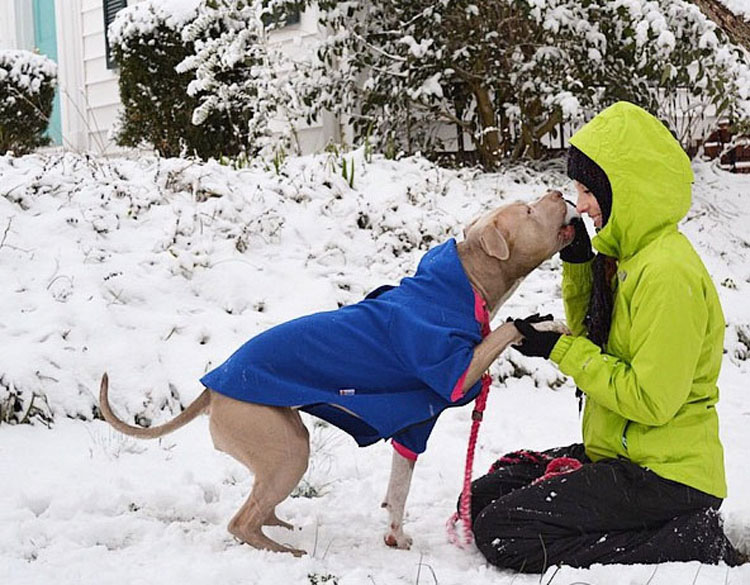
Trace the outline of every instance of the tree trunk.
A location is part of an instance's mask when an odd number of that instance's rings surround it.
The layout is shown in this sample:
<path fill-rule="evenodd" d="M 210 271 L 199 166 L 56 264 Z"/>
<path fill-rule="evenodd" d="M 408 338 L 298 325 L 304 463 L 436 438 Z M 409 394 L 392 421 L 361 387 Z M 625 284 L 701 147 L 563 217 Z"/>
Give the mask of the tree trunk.
<path fill-rule="evenodd" d="M 718 0 L 691 0 L 694 4 L 700 8 L 703 13 L 720 27 L 734 44 L 742 46 L 750 51 L 750 23 L 746 21 L 743 17 L 735 14 L 722 3 Z"/>
<path fill-rule="evenodd" d="M 474 136 L 473 139 L 476 147 L 480 152 L 485 168 L 490 169 L 494 168 L 503 155 L 503 151 L 497 119 L 492 99 L 486 87 L 479 86 L 473 88 L 473 92 L 476 99 L 478 116 L 480 123 L 478 130 L 482 136 Z"/>

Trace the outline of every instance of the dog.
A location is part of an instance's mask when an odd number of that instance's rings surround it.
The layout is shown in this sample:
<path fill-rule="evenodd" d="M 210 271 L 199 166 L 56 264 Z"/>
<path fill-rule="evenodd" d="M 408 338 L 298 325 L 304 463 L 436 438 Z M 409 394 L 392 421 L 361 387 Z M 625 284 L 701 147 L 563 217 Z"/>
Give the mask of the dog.
<path fill-rule="evenodd" d="M 302 555 L 304 551 L 281 545 L 262 533 L 262 526 L 293 527 L 276 516 L 276 506 L 288 497 L 307 470 L 310 438 L 298 411 L 316 415 L 347 431 L 361 447 L 389 437 L 393 442 L 391 473 L 384 502 L 390 518 L 384 538 L 386 545 L 407 550 L 413 541 L 403 530 L 404 509 L 418 452 L 422 452 L 437 417 L 445 408 L 470 403 L 489 382 L 486 370 L 507 346 L 523 339 L 511 321 L 490 332 L 489 321 L 529 272 L 571 242 L 575 232 L 569 221 L 576 214 L 558 191 L 550 191 L 530 204 L 514 201 L 475 219 L 465 228 L 463 241 L 450 240 L 430 250 L 422 259 L 415 276 L 404 278 L 397 287 L 381 287 L 358 304 L 285 322 L 249 340 L 220 366 L 200 379 L 206 390 L 175 418 L 159 427 L 143 428 L 126 424 L 113 413 L 108 400 L 108 377 L 105 372 L 100 386 L 100 409 L 106 421 L 124 434 L 142 438 L 157 438 L 173 431 L 203 413 L 210 413 L 209 426 L 214 447 L 232 456 L 254 473 L 254 484 L 249 497 L 229 523 L 228 530 L 235 538 L 256 548 Z"/>

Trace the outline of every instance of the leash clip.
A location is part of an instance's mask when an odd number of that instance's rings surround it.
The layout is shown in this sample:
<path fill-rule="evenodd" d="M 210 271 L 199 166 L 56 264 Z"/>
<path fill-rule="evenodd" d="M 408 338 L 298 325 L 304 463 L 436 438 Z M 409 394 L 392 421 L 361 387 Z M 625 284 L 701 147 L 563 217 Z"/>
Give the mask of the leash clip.
<path fill-rule="evenodd" d="M 483 419 L 483 412 L 480 411 L 475 409 L 472 412 L 472 420 L 475 421 L 482 421 Z"/>

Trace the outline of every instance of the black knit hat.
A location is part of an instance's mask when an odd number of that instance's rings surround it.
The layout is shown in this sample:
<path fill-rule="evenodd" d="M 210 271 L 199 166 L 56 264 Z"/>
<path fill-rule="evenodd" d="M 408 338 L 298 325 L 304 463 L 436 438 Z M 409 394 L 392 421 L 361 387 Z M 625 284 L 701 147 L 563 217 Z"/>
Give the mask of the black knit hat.
<path fill-rule="evenodd" d="M 611 185 L 607 176 L 600 166 L 580 150 L 571 144 L 568 150 L 567 171 L 567 175 L 572 179 L 577 181 L 582 184 L 593 194 L 597 201 L 602 212 L 602 225 L 606 225 L 611 213 L 612 205 L 612 192 Z"/>

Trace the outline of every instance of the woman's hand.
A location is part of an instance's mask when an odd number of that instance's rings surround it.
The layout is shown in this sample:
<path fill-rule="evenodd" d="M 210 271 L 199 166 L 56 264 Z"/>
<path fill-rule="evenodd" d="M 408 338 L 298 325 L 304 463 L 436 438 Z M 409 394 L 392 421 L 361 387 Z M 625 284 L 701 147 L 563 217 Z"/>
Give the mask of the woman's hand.
<path fill-rule="evenodd" d="M 590 238 L 582 218 L 576 217 L 569 222 L 575 228 L 575 236 L 571 243 L 560 251 L 560 257 L 564 262 L 573 263 L 583 263 L 592 259 L 594 255 L 591 244 Z"/>
<path fill-rule="evenodd" d="M 530 357 L 538 357 L 549 358 L 551 352 L 561 335 L 561 333 L 554 331 L 540 331 L 534 328 L 533 324 L 552 320 L 554 316 L 550 315 L 541 316 L 537 313 L 524 319 L 517 319 L 513 322 L 518 331 L 525 337 L 520 344 L 512 346 L 524 355 Z"/>

